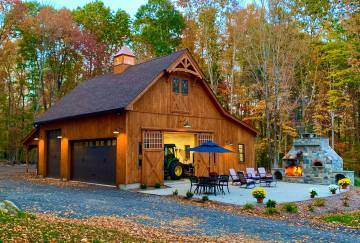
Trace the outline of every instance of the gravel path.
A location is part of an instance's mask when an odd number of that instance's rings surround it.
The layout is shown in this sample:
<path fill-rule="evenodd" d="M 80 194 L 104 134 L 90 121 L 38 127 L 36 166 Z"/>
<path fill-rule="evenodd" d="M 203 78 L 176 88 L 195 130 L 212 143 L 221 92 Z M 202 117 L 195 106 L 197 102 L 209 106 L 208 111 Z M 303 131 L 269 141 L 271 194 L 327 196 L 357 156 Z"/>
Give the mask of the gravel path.
<path fill-rule="evenodd" d="M 189 205 L 184 205 L 161 197 L 123 191 L 111 188 L 97 187 L 93 186 L 84 188 L 68 187 L 62 187 L 8 179 L 0 179 L 0 196 L 13 201 L 22 208 L 33 212 L 46 213 L 55 213 L 65 217 L 74 218 L 85 218 L 91 216 L 111 215 L 126 216 L 138 223 L 146 224 L 158 227 L 167 227 L 168 223 L 187 218 L 192 218 L 196 223 L 188 227 L 176 227 L 175 233 L 186 234 L 200 234 L 213 235 L 241 233 L 256 236 L 264 240 L 278 240 L 288 242 L 298 240 L 303 240 L 311 242 L 360 242 L 360 231 L 339 229 L 335 230 L 316 229 L 308 226 L 303 222 L 296 225 L 290 222 L 255 217 L 236 215 L 218 210 Z"/>

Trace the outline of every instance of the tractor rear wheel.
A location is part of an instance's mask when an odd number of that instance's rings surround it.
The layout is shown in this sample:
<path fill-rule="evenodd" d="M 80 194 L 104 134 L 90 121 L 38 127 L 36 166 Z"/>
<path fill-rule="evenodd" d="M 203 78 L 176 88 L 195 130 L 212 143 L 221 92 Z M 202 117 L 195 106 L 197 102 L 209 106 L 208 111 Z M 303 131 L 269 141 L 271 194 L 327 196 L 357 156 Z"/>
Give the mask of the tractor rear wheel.
<path fill-rule="evenodd" d="M 169 167 L 169 169 L 168 171 L 170 176 L 172 180 L 177 180 L 181 178 L 183 174 L 183 170 L 182 165 L 178 162 L 180 161 L 172 161 Z"/>

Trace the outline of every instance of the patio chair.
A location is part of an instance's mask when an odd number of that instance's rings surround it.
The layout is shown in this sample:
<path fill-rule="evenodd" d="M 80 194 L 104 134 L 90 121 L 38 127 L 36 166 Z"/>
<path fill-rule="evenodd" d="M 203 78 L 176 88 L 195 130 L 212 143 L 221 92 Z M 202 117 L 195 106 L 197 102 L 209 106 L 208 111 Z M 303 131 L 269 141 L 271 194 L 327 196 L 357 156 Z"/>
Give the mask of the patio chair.
<path fill-rule="evenodd" d="M 199 188 L 198 189 L 199 185 L 199 181 L 198 177 L 194 176 L 191 176 L 189 177 L 191 185 L 190 186 L 190 191 L 192 191 L 192 187 L 194 186 L 195 188 L 194 192 L 196 192 Z"/>
<path fill-rule="evenodd" d="M 227 175 L 221 175 L 219 178 L 219 184 L 218 182 L 219 189 L 223 192 L 221 193 L 225 193 L 224 187 L 226 187 L 228 191 L 228 193 L 230 193 L 229 188 L 229 176 Z"/>
<path fill-rule="evenodd" d="M 247 189 L 250 188 L 256 187 L 255 186 L 255 180 L 246 178 L 243 172 L 240 172 L 239 175 L 240 182 L 240 186 L 241 186 L 245 185 Z"/>
<path fill-rule="evenodd" d="M 258 173 L 261 179 L 262 178 L 272 178 L 272 177 L 271 173 L 266 172 L 265 168 L 263 167 L 259 167 L 258 169 Z"/>
<path fill-rule="evenodd" d="M 246 168 L 246 170 L 247 178 L 252 179 L 256 181 L 259 181 L 260 180 L 260 176 L 256 175 L 255 169 L 253 168 Z"/>
<path fill-rule="evenodd" d="M 260 177 L 260 185 L 263 184 L 265 184 L 265 186 L 270 187 L 272 186 L 270 185 L 272 185 L 276 186 L 277 182 L 276 181 L 271 174 L 272 173 L 267 173 L 264 167 L 259 167 L 258 170 Z"/>
<path fill-rule="evenodd" d="M 229 170 L 229 174 L 232 181 L 232 183 L 240 183 L 240 179 L 239 178 L 238 173 L 236 173 L 236 171 L 232 168 L 230 169 Z"/>
<path fill-rule="evenodd" d="M 212 177 L 199 177 L 198 190 L 196 191 L 200 194 L 205 193 L 214 193 L 216 197 L 216 189 L 218 185 L 218 178 Z"/>
<path fill-rule="evenodd" d="M 216 172 L 210 172 L 209 175 L 209 177 L 218 177 L 218 173 Z"/>

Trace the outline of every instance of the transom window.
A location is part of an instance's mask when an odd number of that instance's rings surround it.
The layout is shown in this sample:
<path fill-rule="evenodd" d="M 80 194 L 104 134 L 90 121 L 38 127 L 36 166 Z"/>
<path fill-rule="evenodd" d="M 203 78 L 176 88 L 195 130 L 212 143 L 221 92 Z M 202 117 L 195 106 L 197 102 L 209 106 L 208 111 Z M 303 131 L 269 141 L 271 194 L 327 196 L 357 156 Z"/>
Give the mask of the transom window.
<path fill-rule="evenodd" d="M 238 144 L 238 158 L 240 163 L 241 161 L 241 163 L 245 162 L 245 148 L 244 144 Z"/>
<path fill-rule="evenodd" d="M 189 81 L 185 79 L 181 79 L 177 77 L 174 77 L 172 80 L 172 92 L 176 94 L 188 95 L 188 85 Z"/>
<path fill-rule="evenodd" d="M 163 133 L 160 131 L 145 131 L 144 134 L 144 149 L 162 149 L 163 147 Z"/>
<path fill-rule="evenodd" d="M 213 137 L 212 134 L 204 133 L 202 133 L 198 135 L 198 137 L 199 145 L 200 145 L 204 143 L 209 141 L 213 141 Z"/>

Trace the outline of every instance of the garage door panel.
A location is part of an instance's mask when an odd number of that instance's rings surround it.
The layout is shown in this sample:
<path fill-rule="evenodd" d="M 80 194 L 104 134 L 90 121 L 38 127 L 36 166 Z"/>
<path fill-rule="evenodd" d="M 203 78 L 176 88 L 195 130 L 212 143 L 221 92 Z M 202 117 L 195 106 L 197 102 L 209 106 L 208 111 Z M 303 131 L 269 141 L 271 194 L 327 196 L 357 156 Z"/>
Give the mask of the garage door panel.
<path fill-rule="evenodd" d="M 72 179 L 75 180 L 90 182 L 94 183 L 109 184 L 114 185 L 115 183 L 116 146 L 116 143 L 112 140 L 91 140 L 93 141 L 79 142 L 74 142 L 72 146 Z"/>
<path fill-rule="evenodd" d="M 55 178 L 59 178 L 60 176 L 60 141 L 59 137 L 62 131 L 58 130 L 53 130 L 51 131 L 47 131 L 47 153 L 46 157 L 47 163 L 46 170 L 47 168 L 47 177 Z"/>

